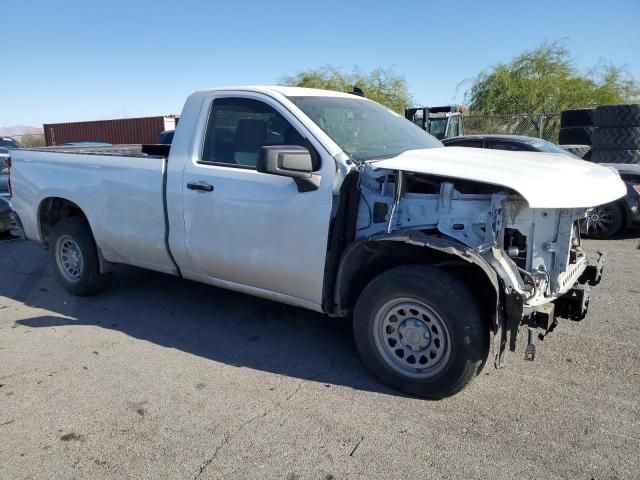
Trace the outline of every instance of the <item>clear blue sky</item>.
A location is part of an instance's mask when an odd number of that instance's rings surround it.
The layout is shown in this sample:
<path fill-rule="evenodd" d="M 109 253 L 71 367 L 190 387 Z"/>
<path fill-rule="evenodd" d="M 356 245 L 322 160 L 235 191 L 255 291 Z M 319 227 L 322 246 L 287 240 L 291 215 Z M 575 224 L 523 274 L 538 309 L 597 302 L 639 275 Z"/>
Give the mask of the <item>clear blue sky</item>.
<path fill-rule="evenodd" d="M 329 64 L 350 70 L 355 64 L 365 71 L 379 66 L 392 67 L 406 78 L 417 103 L 440 104 L 462 99 L 465 87 L 456 92 L 457 85 L 492 64 L 504 61 L 545 41 L 565 39 L 579 67 L 586 69 L 603 60 L 626 66 L 640 80 L 640 0 L 468 1 L 342 1 L 324 0 L 315 2 L 295 1 L 116 0 L 52 1 L 30 0 L 1 0 L 0 5 L 0 51 L 4 60 L 0 69 L 0 126 L 21 125 L 39 126 L 44 122 L 70 121 L 179 113 L 186 96 L 195 89 L 235 84 L 273 84 L 281 75 Z"/>

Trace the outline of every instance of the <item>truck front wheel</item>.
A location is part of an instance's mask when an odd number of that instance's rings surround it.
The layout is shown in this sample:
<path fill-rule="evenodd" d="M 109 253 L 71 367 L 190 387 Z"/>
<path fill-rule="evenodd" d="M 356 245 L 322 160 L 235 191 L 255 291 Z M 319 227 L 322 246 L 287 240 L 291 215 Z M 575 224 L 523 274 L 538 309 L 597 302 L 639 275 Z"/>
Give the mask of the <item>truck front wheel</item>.
<path fill-rule="evenodd" d="M 433 267 L 421 265 L 411 265 L 394 268 L 381 274 L 370 282 L 362 292 L 355 307 L 353 325 L 356 345 L 365 366 L 384 383 L 406 393 L 429 398 L 443 398 L 454 394 L 462 389 L 474 378 L 486 361 L 489 349 L 489 337 L 487 324 L 483 319 L 474 297 L 464 284 L 448 273 Z"/>
<path fill-rule="evenodd" d="M 74 295 L 85 296 L 95 293 L 104 287 L 106 282 L 106 275 L 100 274 L 97 248 L 91 230 L 85 221 L 78 217 L 67 217 L 55 224 L 49 236 L 49 249 L 55 276 L 65 289 Z"/>

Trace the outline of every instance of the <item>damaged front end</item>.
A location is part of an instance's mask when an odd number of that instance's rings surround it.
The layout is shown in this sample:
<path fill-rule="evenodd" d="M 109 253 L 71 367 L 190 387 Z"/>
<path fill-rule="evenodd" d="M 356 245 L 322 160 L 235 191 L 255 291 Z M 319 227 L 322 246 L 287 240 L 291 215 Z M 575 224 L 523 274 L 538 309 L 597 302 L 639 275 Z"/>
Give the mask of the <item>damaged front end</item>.
<path fill-rule="evenodd" d="M 496 367 L 503 365 L 503 354 L 508 343 L 511 350 L 515 350 L 517 334 L 521 324 L 528 327 L 527 359 L 534 360 L 536 332 L 541 339 L 556 326 L 558 317 L 580 320 L 586 315 L 589 303 L 590 287 L 600 282 L 605 257 L 600 254 L 596 264 L 591 266 L 581 245 L 578 223 L 586 215 L 586 208 L 531 208 L 524 197 L 507 187 L 454 178 L 379 168 L 369 164 L 361 168 L 360 183 L 361 200 L 359 207 L 356 230 L 356 240 L 397 241 L 428 247 L 481 267 L 496 291 L 495 314 L 492 320 L 493 347 Z"/>
<path fill-rule="evenodd" d="M 528 342 L 525 358 L 532 361 L 535 357 L 535 340 L 537 330 L 542 331 L 537 337 L 541 339 L 555 328 L 558 317 L 574 320 L 583 320 L 587 314 L 590 297 L 590 287 L 600 283 L 604 266 L 604 255 L 599 252 L 596 264 L 591 265 L 581 245 L 579 222 L 586 214 L 585 208 L 565 209 L 530 209 L 524 200 L 511 197 L 502 201 L 499 211 L 501 228 L 497 230 L 496 243 L 483 256 L 499 275 L 503 287 L 504 303 L 503 317 L 498 323 L 493 348 L 497 352 L 496 365 L 501 366 L 508 333 L 510 337 L 509 348 L 514 351 L 519 326 L 523 324 L 528 327 Z"/>

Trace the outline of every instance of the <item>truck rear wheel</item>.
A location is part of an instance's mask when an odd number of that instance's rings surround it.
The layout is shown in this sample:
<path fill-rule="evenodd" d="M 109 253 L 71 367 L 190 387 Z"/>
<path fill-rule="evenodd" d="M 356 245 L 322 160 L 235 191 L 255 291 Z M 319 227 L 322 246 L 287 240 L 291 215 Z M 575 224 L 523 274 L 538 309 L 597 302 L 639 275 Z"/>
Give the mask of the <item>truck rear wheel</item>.
<path fill-rule="evenodd" d="M 470 291 L 464 284 L 448 273 L 433 267 L 420 265 L 400 266 L 383 273 L 371 281 L 359 296 L 354 313 L 354 333 L 356 345 L 363 362 L 372 374 L 388 385 L 407 393 L 428 398 L 443 398 L 454 394 L 466 386 L 477 374 L 487 359 L 489 348 L 488 328 Z"/>
<path fill-rule="evenodd" d="M 77 217 L 69 217 L 61 220 L 54 226 L 49 237 L 49 249 L 55 276 L 65 289 L 74 295 L 85 296 L 95 293 L 105 287 L 107 275 L 100 274 L 97 248 L 90 229 L 86 222 L 82 219 Z"/>

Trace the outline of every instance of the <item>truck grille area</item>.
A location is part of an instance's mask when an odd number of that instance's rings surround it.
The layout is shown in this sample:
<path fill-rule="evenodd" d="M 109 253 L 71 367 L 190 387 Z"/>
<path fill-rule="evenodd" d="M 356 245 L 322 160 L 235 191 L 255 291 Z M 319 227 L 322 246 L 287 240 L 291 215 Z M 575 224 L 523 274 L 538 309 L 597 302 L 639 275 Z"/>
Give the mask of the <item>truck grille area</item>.
<path fill-rule="evenodd" d="M 586 257 L 580 246 L 578 222 L 584 215 L 586 209 L 530 209 L 515 201 L 506 202 L 503 212 L 502 248 L 511 262 L 513 271 L 517 269 L 518 286 L 515 290 L 520 290 L 530 306 L 546 303 L 569 291 L 577 282 L 587 265 Z"/>

